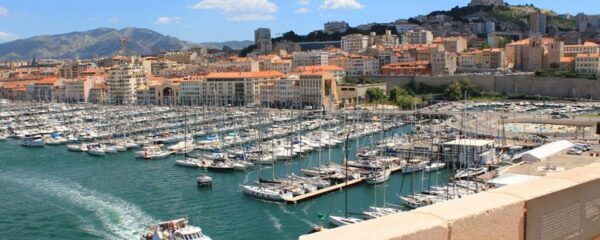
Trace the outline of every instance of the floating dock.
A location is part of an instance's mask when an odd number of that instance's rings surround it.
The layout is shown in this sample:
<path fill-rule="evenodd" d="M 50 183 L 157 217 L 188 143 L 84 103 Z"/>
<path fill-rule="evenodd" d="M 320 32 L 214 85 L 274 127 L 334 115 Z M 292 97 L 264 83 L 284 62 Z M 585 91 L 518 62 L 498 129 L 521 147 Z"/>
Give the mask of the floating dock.
<path fill-rule="evenodd" d="M 307 200 L 311 198 L 315 197 L 331 192 L 343 189 L 344 187 L 348 187 L 356 185 L 365 181 L 366 177 L 362 176 L 361 177 L 345 182 L 344 182 L 324 188 L 320 189 L 316 191 L 300 195 L 295 197 L 289 198 L 283 200 L 289 204 L 295 204 L 301 201 Z M 399 171 L 403 167 L 399 166 L 394 166 L 389 170 L 393 173 Z"/>
<path fill-rule="evenodd" d="M 283 199 L 289 204 L 295 204 L 301 201 L 309 199 L 320 195 L 334 191 L 344 189 L 342 188 L 352 186 L 354 185 L 362 182 L 366 180 L 366 178 L 362 177 L 334 185 L 312 192 L 301 195 L 295 197 Z"/>

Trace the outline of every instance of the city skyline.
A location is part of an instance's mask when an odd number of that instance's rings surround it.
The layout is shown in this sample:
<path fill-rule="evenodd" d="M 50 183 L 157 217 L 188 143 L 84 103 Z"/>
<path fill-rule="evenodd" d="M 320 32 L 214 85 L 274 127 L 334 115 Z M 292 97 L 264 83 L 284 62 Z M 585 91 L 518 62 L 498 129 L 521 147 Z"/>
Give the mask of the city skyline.
<path fill-rule="evenodd" d="M 311 31 L 322 29 L 324 22 L 338 20 L 347 21 L 352 26 L 374 22 L 390 22 L 398 19 L 422 15 L 437 10 L 447 10 L 455 6 L 466 6 L 470 0 L 465 0 L 450 2 L 435 0 L 430 4 L 424 5 L 415 0 L 405 0 L 402 5 L 411 7 L 400 8 L 390 7 L 400 5 L 390 0 L 373 1 L 363 0 L 297 0 L 293 1 L 271 0 L 243 0 L 239 1 L 227 0 L 223 1 L 207 0 L 186 0 L 175 4 L 156 0 L 147 2 L 131 1 L 124 3 L 114 1 L 80 2 L 68 2 L 60 0 L 50 2 L 36 1 L 36 8 L 31 8 L 31 4 L 18 1 L 6 1 L 0 3 L 0 43 L 40 35 L 65 33 L 75 31 L 83 31 L 101 27 L 123 28 L 128 27 L 148 28 L 158 32 L 192 42 L 217 42 L 233 40 L 251 40 L 256 27 L 270 27 L 274 38 L 282 33 L 292 30 L 303 35 Z M 597 10 L 589 7 L 594 6 L 592 0 L 578 0 L 578 4 L 565 4 L 560 2 L 535 0 L 512 0 L 509 4 L 522 4 L 531 3 L 538 7 L 552 10 L 558 13 L 566 13 L 575 14 L 582 11 L 588 14 L 595 14 Z M 131 15 L 131 9 L 138 9 L 136 16 Z M 96 11 L 86 11 L 92 8 Z"/>

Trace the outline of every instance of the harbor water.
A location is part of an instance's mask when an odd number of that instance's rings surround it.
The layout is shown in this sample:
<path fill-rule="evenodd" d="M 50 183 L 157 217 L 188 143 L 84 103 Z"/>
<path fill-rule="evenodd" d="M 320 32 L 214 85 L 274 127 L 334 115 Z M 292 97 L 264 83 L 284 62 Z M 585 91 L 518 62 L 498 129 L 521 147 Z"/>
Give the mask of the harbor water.
<path fill-rule="evenodd" d="M 212 188 L 205 189 L 197 187 L 196 178 L 203 170 L 182 168 L 174 165 L 174 161 L 183 157 L 173 156 L 165 159 L 149 161 L 136 159 L 132 151 L 101 157 L 94 157 L 84 153 L 69 152 L 64 146 L 46 146 L 42 148 L 23 148 L 15 139 L 0 143 L 0 235 L 12 239 L 18 238 L 35 239 L 138 239 L 140 235 L 148 230 L 148 226 L 164 220 L 187 217 L 192 225 L 200 226 L 207 235 L 214 239 L 296 239 L 319 223 L 318 214 L 344 216 L 346 192 L 337 191 L 293 205 L 258 200 L 242 194 L 238 184 L 257 180 L 257 168 L 241 172 L 224 173 L 208 172 L 214 182 Z M 399 173 L 393 174 L 386 184 L 375 186 L 362 184 L 348 188 L 348 212 L 361 212 L 373 205 L 381 206 L 384 202 L 400 205 L 397 194 L 408 195 L 412 189 L 417 192 L 425 185 L 444 184 L 447 180 L 447 170 L 427 174 L 419 173 L 403 176 Z M 318 151 L 287 161 L 277 162 L 274 172 L 271 166 L 262 167 L 261 177 L 269 179 L 274 175 L 279 178 L 292 173 L 299 174 L 299 169 L 317 165 L 319 161 Z M 330 160 L 340 164 L 343 157 L 343 143 L 332 149 L 331 155 L 327 149 L 321 150 L 321 162 L 325 163 Z M 409 125 L 386 132 L 388 136 L 408 133 L 412 127 Z M 360 146 L 370 146 L 371 138 L 367 136 L 358 140 Z M 355 154 L 357 143 L 353 140 L 349 143 L 351 160 Z M 377 141 L 377 133 L 372 139 Z"/>

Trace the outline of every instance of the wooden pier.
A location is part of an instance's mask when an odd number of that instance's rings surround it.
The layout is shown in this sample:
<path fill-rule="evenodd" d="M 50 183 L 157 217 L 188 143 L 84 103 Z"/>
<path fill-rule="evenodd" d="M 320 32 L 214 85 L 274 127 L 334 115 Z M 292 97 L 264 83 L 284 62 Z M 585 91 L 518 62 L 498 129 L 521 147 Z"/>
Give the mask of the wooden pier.
<path fill-rule="evenodd" d="M 365 181 L 366 177 L 362 176 L 358 178 L 345 182 L 344 182 L 324 188 L 320 189 L 316 191 L 304 194 L 294 197 L 283 199 L 289 204 L 295 204 L 299 202 L 331 192 L 343 189 L 344 187 L 348 187 L 356 185 Z M 393 173 L 401 170 L 402 166 L 394 166 L 389 170 Z"/>
<path fill-rule="evenodd" d="M 362 182 L 367 179 L 366 178 L 361 176 L 360 178 L 355 179 L 345 182 L 334 185 L 312 192 L 301 195 L 295 197 L 289 198 L 283 200 L 289 204 L 295 204 L 301 201 L 309 199 L 320 195 L 334 191 L 343 189 L 345 187 L 349 187 Z"/>

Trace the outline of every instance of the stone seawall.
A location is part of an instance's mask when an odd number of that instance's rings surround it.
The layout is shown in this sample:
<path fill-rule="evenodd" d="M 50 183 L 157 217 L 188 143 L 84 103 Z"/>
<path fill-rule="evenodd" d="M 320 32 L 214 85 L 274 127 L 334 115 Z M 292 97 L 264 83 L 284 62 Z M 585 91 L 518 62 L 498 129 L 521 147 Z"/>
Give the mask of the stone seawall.
<path fill-rule="evenodd" d="M 387 89 L 390 90 L 396 86 L 404 86 L 413 80 L 417 83 L 421 83 L 433 86 L 439 86 L 451 83 L 453 81 L 467 79 L 478 86 L 482 90 L 500 93 L 513 94 L 538 95 L 554 97 L 574 98 L 582 98 L 600 100 L 600 80 L 594 80 L 575 78 L 536 78 L 531 75 L 497 75 L 495 76 L 382 76 L 387 85 Z"/>

